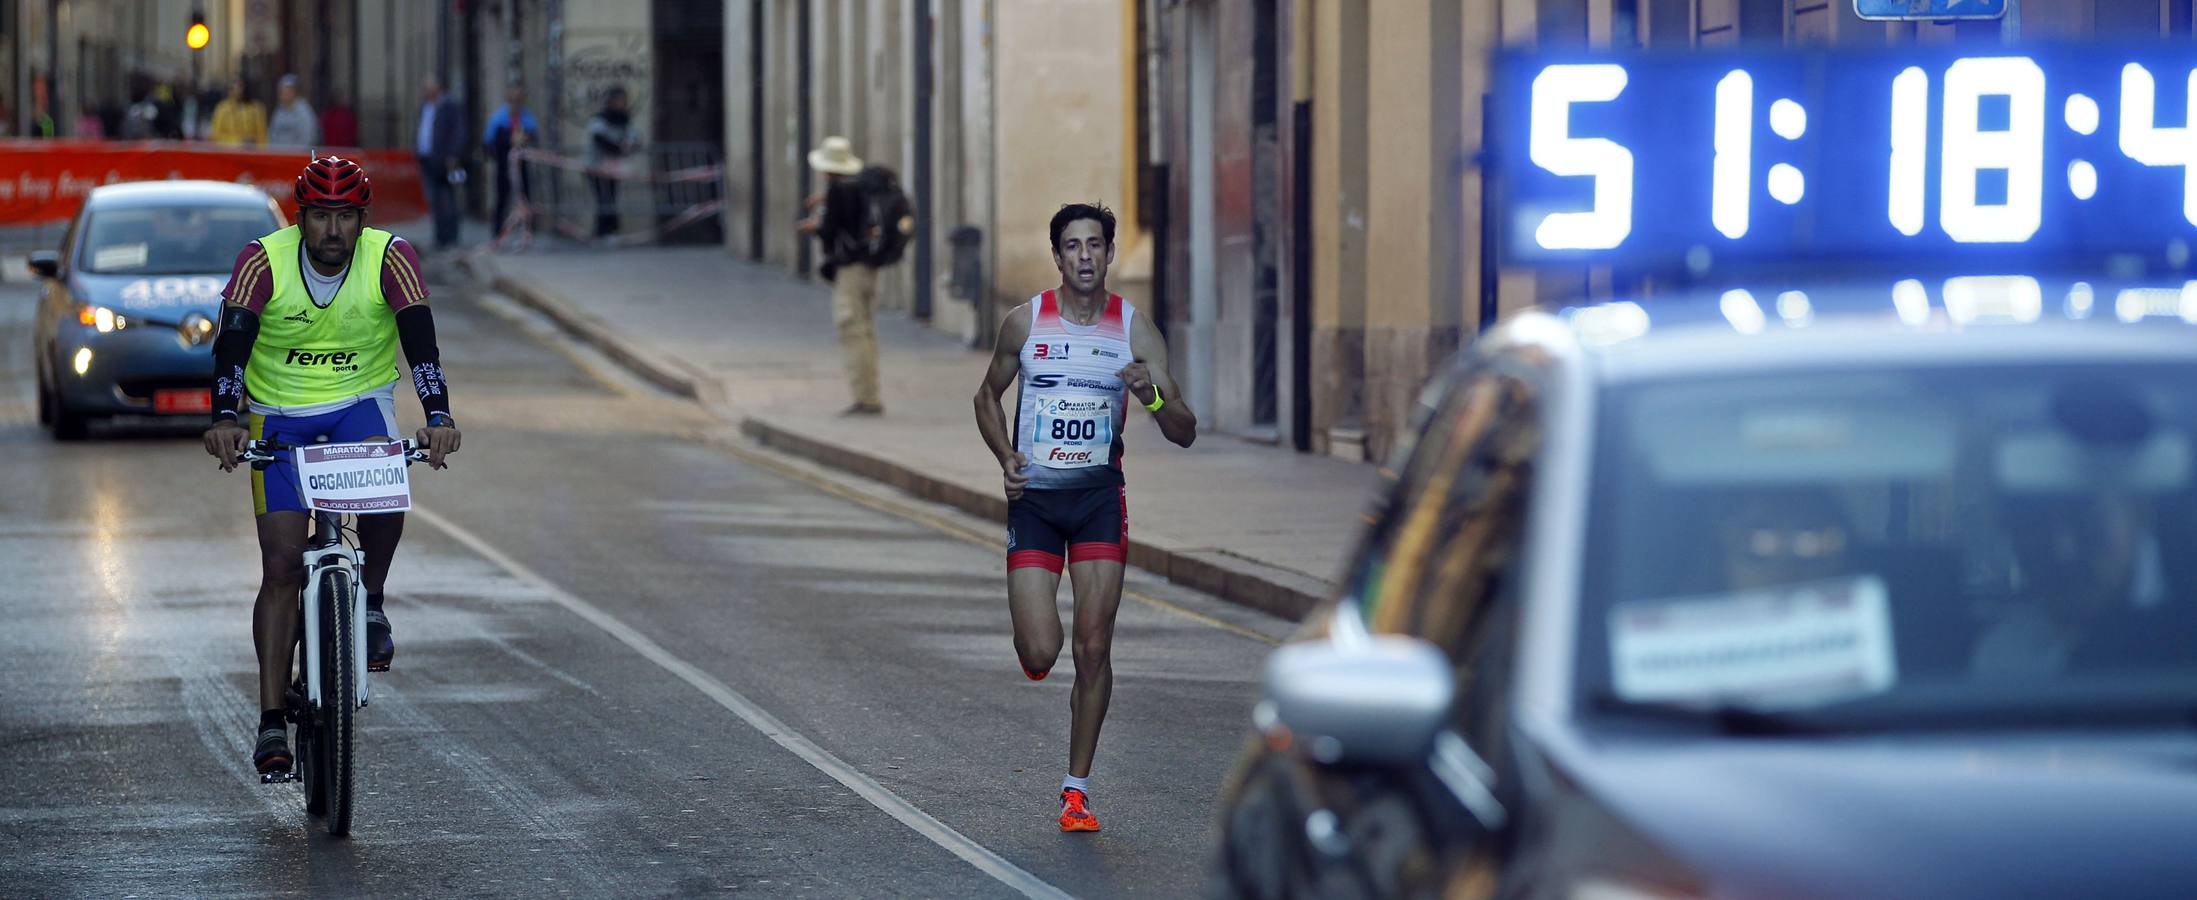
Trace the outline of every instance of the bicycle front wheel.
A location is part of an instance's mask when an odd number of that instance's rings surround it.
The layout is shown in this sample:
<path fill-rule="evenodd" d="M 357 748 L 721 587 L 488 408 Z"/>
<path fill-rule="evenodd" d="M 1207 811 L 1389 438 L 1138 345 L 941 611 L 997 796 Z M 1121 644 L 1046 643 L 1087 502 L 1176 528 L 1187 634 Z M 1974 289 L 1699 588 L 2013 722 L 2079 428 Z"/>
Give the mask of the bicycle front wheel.
<path fill-rule="evenodd" d="M 354 736 L 359 692 L 356 630 L 363 625 L 355 619 L 354 596 L 356 589 L 348 572 L 339 569 L 328 573 L 322 581 L 321 596 L 323 649 L 321 654 L 323 697 L 321 724 L 318 743 L 321 780 L 326 806 L 326 828 L 331 835 L 344 836 L 350 831 L 354 809 Z"/>

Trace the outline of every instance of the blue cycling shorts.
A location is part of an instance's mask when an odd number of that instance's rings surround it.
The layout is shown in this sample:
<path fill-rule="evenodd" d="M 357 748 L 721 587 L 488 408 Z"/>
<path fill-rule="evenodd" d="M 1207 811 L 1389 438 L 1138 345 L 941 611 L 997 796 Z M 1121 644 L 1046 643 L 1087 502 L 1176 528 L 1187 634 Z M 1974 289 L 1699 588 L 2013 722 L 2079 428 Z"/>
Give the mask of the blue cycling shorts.
<path fill-rule="evenodd" d="M 359 442 L 399 438 L 393 401 L 390 397 L 367 396 L 342 409 L 310 416 L 293 416 L 250 414 L 248 426 L 253 440 L 270 440 L 292 445 Z M 251 473 L 256 515 L 287 511 L 306 512 L 300 491 L 298 474 L 291 454 L 283 453 L 264 470 Z"/>

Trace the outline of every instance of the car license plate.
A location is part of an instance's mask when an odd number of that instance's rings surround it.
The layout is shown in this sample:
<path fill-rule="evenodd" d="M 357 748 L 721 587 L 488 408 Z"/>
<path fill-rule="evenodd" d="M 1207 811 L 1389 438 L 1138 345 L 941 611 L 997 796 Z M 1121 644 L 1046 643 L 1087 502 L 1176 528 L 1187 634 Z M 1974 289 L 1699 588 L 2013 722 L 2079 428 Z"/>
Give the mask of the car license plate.
<path fill-rule="evenodd" d="M 154 403 L 155 411 L 162 414 L 209 413 L 212 411 L 211 389 L 175 389 L 173 390 L 157 390 L 154 395 Z"/>

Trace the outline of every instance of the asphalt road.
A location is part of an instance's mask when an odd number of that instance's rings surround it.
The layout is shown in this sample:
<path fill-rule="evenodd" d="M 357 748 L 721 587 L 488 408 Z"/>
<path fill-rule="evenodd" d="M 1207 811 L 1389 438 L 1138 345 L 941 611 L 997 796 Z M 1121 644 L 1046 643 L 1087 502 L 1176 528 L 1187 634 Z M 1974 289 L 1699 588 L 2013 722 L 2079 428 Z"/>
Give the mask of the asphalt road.
<path fill-rule="evenodd" d="M 54 444 L 35 423 L 29 350 L 30 288 L 16 281 L 0 290 L 0 728 L 0 896 L 520 895 L 677 896 L 700 894 L 975 897 L 1058 891 L 1087 896 L 1181 896 L 1205 890 L 1219 782 L 1242 740 L 1261 659 L 1288 626 L 1132 573 L 1115 646 L 1116 690 L 1093 781 L 1102 834 L 1060 835 L 1053 822 L 1066 754 L 1068 656 L 1046 683 L 1026 682 L 1013 659 L 995 526 L 757 456 L 694 406 L 634 387 L 500 303 L 457 284 L 438 286 L 438 321 L 467 443 L 448 472 L 423 471 L 387 601 L 400 646 L 394 672 L 376 677 L 361 734 L 363 796 L 352 838 L 331 840 L 304 812 L 296 786 L 261 786 L 246 761 L 255 714 L 248 614 L 257 579 L 247 476 L 220 473 L 197 446 L 197 427 L 114 429 L 81 444 Z"/>

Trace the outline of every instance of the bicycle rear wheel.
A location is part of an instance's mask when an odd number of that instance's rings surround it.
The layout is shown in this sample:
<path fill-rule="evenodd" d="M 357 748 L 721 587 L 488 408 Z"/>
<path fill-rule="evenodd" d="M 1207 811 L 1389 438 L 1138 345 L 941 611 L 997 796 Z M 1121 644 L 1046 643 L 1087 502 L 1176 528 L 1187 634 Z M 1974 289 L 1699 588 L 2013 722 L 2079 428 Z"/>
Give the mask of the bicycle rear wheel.
<path fill-rule="evenodd" d="M 354 585 L 347 571 L 330 571 L 323 580 L 320 600 L 323 616 L 322 686 L 323 698 L 318 739 L 322 794 L 327 808 L 326 828 L 331 835 L 347 836 L 353 819 L 355 787 L 353 746 L 358 692 L 355 629 L 362 625 L 354 620 Z"/>

